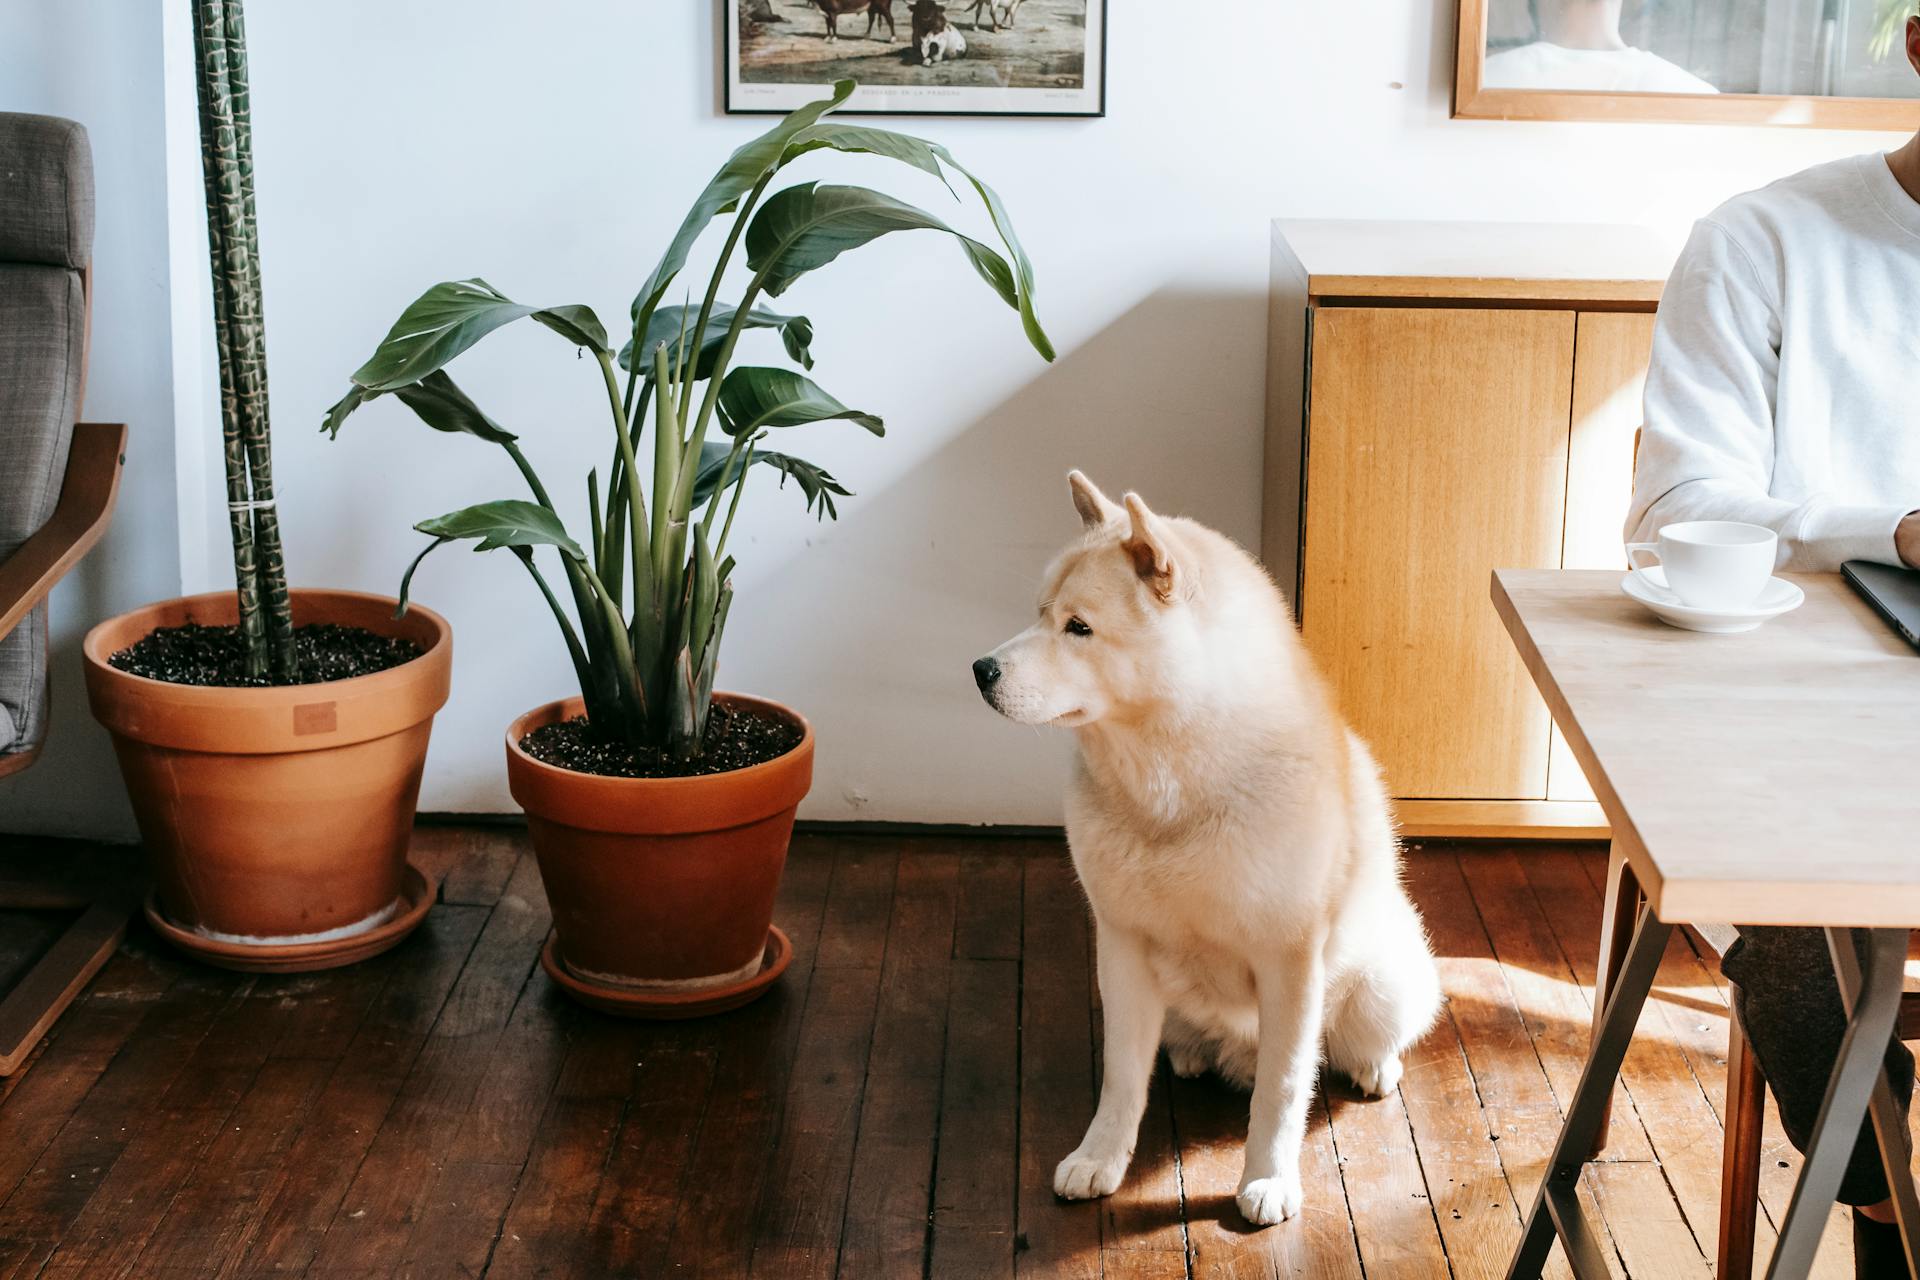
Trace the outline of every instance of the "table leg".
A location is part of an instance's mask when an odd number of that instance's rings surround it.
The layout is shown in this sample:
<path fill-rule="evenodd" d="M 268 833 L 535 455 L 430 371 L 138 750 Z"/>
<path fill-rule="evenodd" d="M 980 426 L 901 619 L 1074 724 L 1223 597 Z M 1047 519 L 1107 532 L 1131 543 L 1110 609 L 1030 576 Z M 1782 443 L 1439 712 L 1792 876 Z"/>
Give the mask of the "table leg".
<path fill-rule="evenodd" d="M 1897 1019 L 1907 943 L 1907 930 L 1873 930 L 1868 933 L 1868 961 L 1860 982 L 1830 1082 L 1768 1271 L 1769 1280 L 1805 1277 L 1811 1268 L 1825 1224 L 1876 1083 L 1885 1092 L 1883 1058 Z M 1852 930 L 1831 927 L 1827 932 L 1838 975 L 1852 972 Z"/>
<path fill-rule="evenodd" d="M 1608 1274 L 1592 1234 L 1585 1226 L 1573 1191 L 1602 1121 L 1639 1015 L 1652 985 L 1673 928 L 1642 905 L 1630 947 L 1611 984 L 1612 991 L 1551 1158 L 1506 1274 L 1508 1280 L 1538 1280 L 1557 1231 L 1567 1242 L 1569 1260 L 1581 1280 Z"/>
<path fill-rule="evenodd" d="M 1619 972 L 1632 939 L 1642 899 L 1639 883 L 1619 845 L 1610 847 L 1608 877 L 1601 930 L 1601 953 L 1599 957 L 1594 1005 L 1593 1032 L 1596 1038 Z M 1601 1115 L 1589 1159 L 1599 1159 L 1604 1150 L 1610 1131 L 1611 1101 L 1610 1095 Z"/>
<path fill-rule="evenodd" d="M 1901 1231 L 1909 1272 L 1915 1271 L 1920 1254 L 1916 1252 L 1916 1242 L 1920 1240 L 1920 1204 L 1913 1177 L 1910 1135 L 1901 1110 L 1883 1071 L 1876 1079 L 1868 1108 Z M 1850 947 L 1835 944 L 1832 932 L 1829 940 L 1844 1005 L 1850 1016 L 1858 1005 L 1862 979 L 1857 953 Z M 1903 963 L 1901 974 L 1904 979 L 1904 957 L 1907 944 L 1906 931 L 1876 931 L 1898 934 Z"/>

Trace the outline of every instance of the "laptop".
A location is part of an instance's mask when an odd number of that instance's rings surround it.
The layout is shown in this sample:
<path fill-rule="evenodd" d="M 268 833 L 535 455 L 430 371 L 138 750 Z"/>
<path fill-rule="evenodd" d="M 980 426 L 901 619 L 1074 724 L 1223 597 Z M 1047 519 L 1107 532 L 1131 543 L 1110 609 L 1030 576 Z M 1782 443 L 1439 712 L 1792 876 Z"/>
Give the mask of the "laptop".
<path fill-rule="evenodd" d="M 1852 559 L 1841 566 L 1847 580 L 1908 643 L 1920 649 L 1920 571 Z"/>

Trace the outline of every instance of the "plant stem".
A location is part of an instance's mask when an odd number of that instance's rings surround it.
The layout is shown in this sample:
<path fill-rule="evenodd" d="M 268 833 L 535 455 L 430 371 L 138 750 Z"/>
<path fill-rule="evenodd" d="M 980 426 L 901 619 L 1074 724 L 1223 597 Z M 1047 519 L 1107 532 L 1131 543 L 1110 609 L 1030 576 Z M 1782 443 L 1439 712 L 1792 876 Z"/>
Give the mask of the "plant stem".
<path fill-rule="evenodd" d="M 733 465 L 747 442 L 746 437 L 736 437 L 724 463 L 720 481 L 710 498 L 707 510 L 702 520 L 701 529 L 703 533 L 710 533 L 722 499 L 733 480 Z M 744 478 L 744 470 L 740 477 Z"/>
<path fill-rule="evenodd" d="M 584 695 L 592 691 L 591 665 L 575 630 L 547 582 L 534 563 L 531 548 L 515 548 L 516 554 L 529 571 L 547 602 L 561 630 Z"/>
<path fill-rule="evenodd" d="M 649 553 L 646 503 L 640 486 L 637 482 L 638 473 L 628 424 L 610 354 L 602 350 L 596 353 L 602 372 L 613 416 L 622 462 L 628 473 L 629 530 L 635 577 L 634 601 L 637 610 L 645 598 L 640 580 L 641 565 Z M 623 619 L 620 628 L 624 644 L 625 623 Z"/>
<path fill-rule="evenodd" d="M 697 461 L 717 404 L 719 392 L 746 319 L 763 285 L 766 272 L 765 268 L 752 278 L 740 302 L 716 360 L 706 393 L 683 459 L 675 492 L 675 505 L 684 508 L 689 505 L 697 467 Z"/>
<path fill-rule="evenodd" d="M 739 508 L 742 494 L 752 463 L 758 440 L 749 444 L 747 458 L 742 468 L 739 479 L 735 484 L 733 496 L 730 502 L 727 517 L 723 526 L 720 539 L 714 551 L 716 561 L 724 561 L 726 548 L 735 516 Z"/>
<path fill-rule="evenodd" d="M 537 502 L 549 512 L 557 513 L 542 482 L 514 440 L 502 441 L 502 445 L 524 478 Z"/>

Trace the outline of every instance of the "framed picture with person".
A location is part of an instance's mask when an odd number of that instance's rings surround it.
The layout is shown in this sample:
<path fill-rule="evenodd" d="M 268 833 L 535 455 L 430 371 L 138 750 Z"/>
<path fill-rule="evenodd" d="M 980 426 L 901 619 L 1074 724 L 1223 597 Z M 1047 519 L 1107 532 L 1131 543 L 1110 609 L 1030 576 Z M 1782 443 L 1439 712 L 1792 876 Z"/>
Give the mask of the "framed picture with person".
<path fill-rule="evenodd" d="M 723 0 L 725 31 L 721 42 L 726 110 L 730 113 L 780 113 L 816 99 L 835 81 L 851 77 L 861 86 L 842 113 L 926 115 L 1104 116 L 1106 0 Z"/>
<path fill-rule="evenodd" d="M 1902 35 L 1916 0 L 1459 0 L 1454 116 L 1485 119 L 1734 123 L 1897 131 L 1920 128 L 1920 87 L 1908 67 Z"/>

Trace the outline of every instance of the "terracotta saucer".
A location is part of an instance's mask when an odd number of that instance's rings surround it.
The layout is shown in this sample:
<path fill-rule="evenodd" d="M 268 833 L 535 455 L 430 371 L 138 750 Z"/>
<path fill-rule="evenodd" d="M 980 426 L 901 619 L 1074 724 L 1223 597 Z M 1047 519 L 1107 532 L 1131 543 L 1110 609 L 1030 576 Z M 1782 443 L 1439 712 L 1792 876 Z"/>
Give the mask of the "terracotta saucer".
<path fill-rule="evenodd" d="M 763 995 L 788 967 L 794 953 L 789 939 L 780 928 L 771 925 L 760 971 L 745 980 L 723 987 L 684 993 L 656 993 L 590 983 L 569 971 L 557 953 L 557 934 L 550 934 L 540 956 L 542 965 L 549 976 L 578 1001 L 592 1008 L 620 1017 L 661 1020 L 686 1019 L 728 1011 L 744 1005 Z"/>
<path fill-rule="evenodd" d="M 211 966 L 244 972 L 265 973 L 303 973 L 337 968 L 379 955 L 400 943 L 425 919 L 437 896 L 436 887 L 419 868 L 409 863 L 404 872 L 401 909 L 391 920 L 361 934 L 322 942 L 278 945 L 233 943 L 204 938 L 167 920 L 159 911 L 156 894 L 150 892 L 144 905 L 144 916 L 157 933 L 178 949 Z"/>

